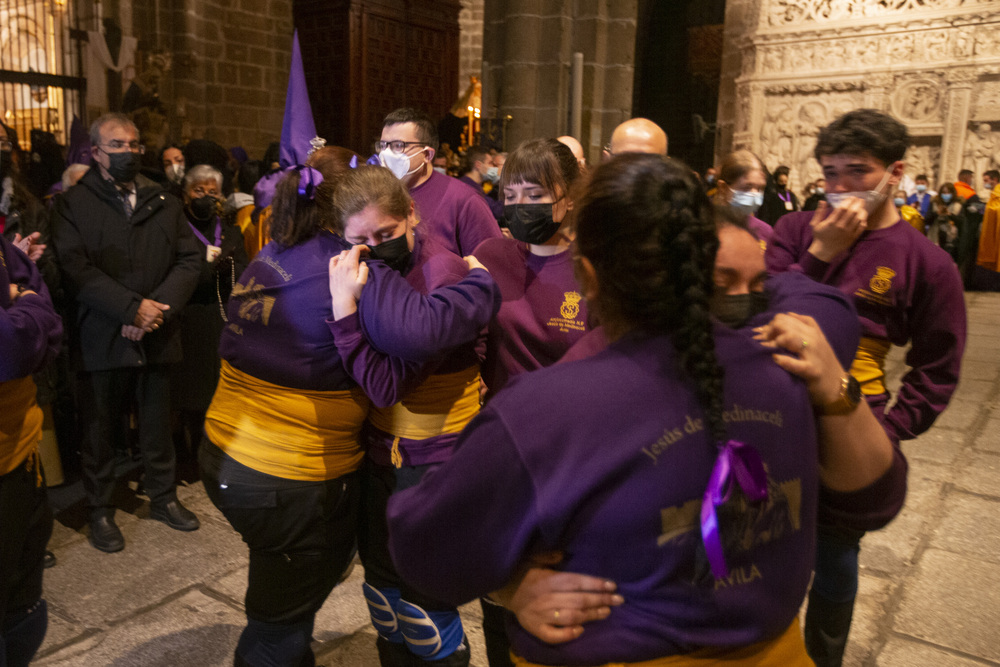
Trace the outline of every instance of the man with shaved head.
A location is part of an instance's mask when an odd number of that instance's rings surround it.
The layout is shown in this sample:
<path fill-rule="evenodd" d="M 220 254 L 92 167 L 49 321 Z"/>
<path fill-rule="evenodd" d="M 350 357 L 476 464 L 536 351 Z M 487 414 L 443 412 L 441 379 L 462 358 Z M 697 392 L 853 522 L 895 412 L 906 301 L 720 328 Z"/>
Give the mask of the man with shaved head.
<path fill-rule="evenodd" d="M 645 118 L 634 118 L 621 123 L 613 132 L 609 146 L 610 156 L 626 153 L 645 153 L 667 155 L 668 145 L 667 133 L 655 123 Z"/>
<path fill-rule="evenodd" d="M 580 167 L 581 173 L 586 173 L 588 168 L 587 162 L 582 145 L 577 139 L 572 136 L 567 135 L 558 137 L 556 140 L 570 148 Z"/>

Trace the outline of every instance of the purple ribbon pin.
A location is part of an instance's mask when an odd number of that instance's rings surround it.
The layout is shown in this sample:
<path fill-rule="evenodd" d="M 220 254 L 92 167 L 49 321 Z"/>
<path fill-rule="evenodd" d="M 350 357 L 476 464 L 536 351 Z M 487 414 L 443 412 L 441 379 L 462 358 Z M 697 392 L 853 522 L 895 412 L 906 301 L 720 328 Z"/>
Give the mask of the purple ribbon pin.
<path fill-rule="evenodd" d="M 746 496 L 754 502 L 766 499 L 768 494 L 766 473 L 758 452 L 752 446 L 730 439 L 719 451 L 703 499 L 700 514 L 702 536 L 712 573 L 717 578 L 723 578 L 728 576 L 716 511 L 716 507 L 728 501 L 732 493 L 734 482 L 738 483 Z"/>

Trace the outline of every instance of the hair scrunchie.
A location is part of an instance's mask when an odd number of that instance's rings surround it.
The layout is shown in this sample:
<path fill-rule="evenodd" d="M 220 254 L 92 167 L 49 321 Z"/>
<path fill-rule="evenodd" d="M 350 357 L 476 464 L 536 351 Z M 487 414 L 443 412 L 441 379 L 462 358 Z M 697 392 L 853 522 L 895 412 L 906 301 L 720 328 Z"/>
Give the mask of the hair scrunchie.
<path fill-rule="evenodd" d="M 315 192 L 319 185 L 323 183 L 324 179 L 322 173 L 312 167 L 300 165 L 291 168 L 299 173 L 298 196 L 307 198 L 311 201 L 315 199 Z"/>

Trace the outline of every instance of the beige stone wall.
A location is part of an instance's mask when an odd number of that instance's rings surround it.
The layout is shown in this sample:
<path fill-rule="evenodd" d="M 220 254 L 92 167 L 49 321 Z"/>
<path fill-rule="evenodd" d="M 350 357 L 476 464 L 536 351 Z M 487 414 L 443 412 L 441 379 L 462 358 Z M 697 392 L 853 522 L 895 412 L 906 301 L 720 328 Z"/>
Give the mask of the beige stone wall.
<path fill-rule="evenodd" d="M 242 145 L 253 158 L 259 159 L 270 142 L 279 140 L 290 64 L 292 25 L 292 0 L 175 0 L 171 2 L 138 0 L 130 5 L 133 20 L 130 32 L 140 38 L 140 49 L 145 56 L 160 54 L 170 66 L 160 83 L 160 95 L 167 109 L 168 136 L 175 140 L 185 141 L 194 138 L 208 138 L 227 147 Z"/>
<path fill-rule="evenodd" d="M 498 117 L 511 116 L 507 129 L 507 147 L 512 148 L 525 139 L 540 136 L 555 137 L 569 132 L 571 69 L 573 53 L 584 53 L 582 136 L 578 137 L 592 161 L 597 159 L 613 128 L 631 115 L 638 0 L 492 0 L 486 4 L 483 57 L 489 66 L 485 73 L 484 105 L 488 114 Z"/>
<path fill-rule="evenodd" d="M 907 156 L 909 174 L 927 172 L 935 183 L 955 179 L 960 168 L 971 168 L 979 174 L 1000 160 L 1000 3 L 982 0 L 732 0 L 727 4 L 726 35 L 719 112 L 718 155 L 742 146 L 756 151 L 771 168 L 784 163 L 793 168 L 792 183 L 796 189 L 819 175 L 819 167 L 812 155 L 817 130 L 845 111 L 866 106 L 886 111 L 908 125 L 914 139 Z"/>
<path fill-rule="evenodd" d="M 460 37 L 459 54 L 459 70 L 458 89 L 460 93 L 466 89 L 470 81 L 470 76 L 480 77 L 483 57 L 483 24 L 485 0 L 461 0 L 462 9 L 459 14 Z"/>

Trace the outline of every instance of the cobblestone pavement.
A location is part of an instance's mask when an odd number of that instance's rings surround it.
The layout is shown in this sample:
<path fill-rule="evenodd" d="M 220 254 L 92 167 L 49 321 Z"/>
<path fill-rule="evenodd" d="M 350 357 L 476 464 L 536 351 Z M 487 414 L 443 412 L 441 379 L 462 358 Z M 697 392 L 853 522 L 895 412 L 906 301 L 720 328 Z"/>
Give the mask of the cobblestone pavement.
<path fill-rule="evenodd" d="M 867 535 L 862 544 L 860 590 L 846 666 L 965 667 L 1000 664 L 1000 357 L 1000 294 L 975 293 L 968 295 L 970 334 L 960 386 L 949 408 L 926 435 L 903 445 L 910 462 L 909 493 L 903 512 L 887 529 Z M 208 500 L 199 482 L 178 489 L 182 500 L 203 519 L 200 531 L 180 534 L 148 518 L 149 504 L 134 495 L 116 515 L 128 545 L 116 555 L 97 552 L 85 540 L 84 514 L 80 508 L 61 512 L 51 544 L 59 565 L 45 573 L 45 593 L 50 609 L 49 632 L 34 664 L 47 667 L 98 666 L 132 667 L 227 666 L 243 624 L 242 601 L 247 573 L 246 547 Z M 327 666 L 378 667 L 374 638 L 360 592 L 361 568 L 357 565 L 348 580 L 334 591 L 317 618 L 314 646 L 319 663 Z M 472 666 L 486 667 L 478 603 L 463 608 L 472 647 Z M 887 370 L 896 384 L 905 368 L 903 351 L 895 350 Z"/>

